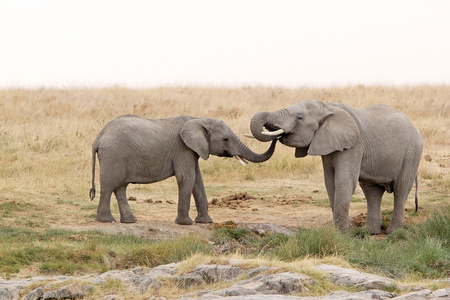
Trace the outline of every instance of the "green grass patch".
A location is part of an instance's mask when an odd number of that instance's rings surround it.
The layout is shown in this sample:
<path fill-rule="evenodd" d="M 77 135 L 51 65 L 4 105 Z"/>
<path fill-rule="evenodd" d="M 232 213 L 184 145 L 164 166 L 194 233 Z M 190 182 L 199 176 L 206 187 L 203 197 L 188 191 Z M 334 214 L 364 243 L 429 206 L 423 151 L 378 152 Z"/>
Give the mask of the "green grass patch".
<path fill-rule="evenodd" d="M 270 253 L 270 256 L 275 257 L 282 260 L 291 261 L 302 258 L 309 257 L 316 257 L 320 258 L 328 256 L 339 255 L 344 255 L 348 248 L 347 243 L 348 237 L 340 232 L 329 226 L 319 227 L 321 228 L 309 229 L 299 229 L 297 234 L 283 239 L 278 234 L 273 247 L 266 251 L 267 243 L 262 245 L 262 251 Z M 267 237 L 266 240 L 270 240 Z"/>
<path fill-rule="evenodd" d="M 315 257 L 320 258 L 328 256 L 341 256 L 352 264 L 361 268 L 383 274 L 392 278 L 403 278 L 409 275 L 418 275 L 424 278 L 445 278 L 450 267 L 450 208 L 446 207 L 435 212 L 423 223 L 415 225 L 410 225 L 391 234 L 382 241 L 370 239 L 367 231 L 362 228 L 353 229 L 352 234 L 344 234 L 332 227 L 323 227 L 312 229 L 300 229 L 296 235 L 287 236 L 279 234 L 264 237 L 260 244 L 260 254 L 286 261 L 291 261 L 308 257 Z"/>
<path fill-rule="evenodd" d="M 218 229 L 214 231 L 212 239 L 216 244 L 222 245 L 234 241 L 244 246 L 254 246 L 259 241 L 259 237 L 247 228 L 228 228 L 224 227 Z"/>
<path fill-rule="evenodd" d="M 253 257 L 262 256 L 288 262 L 305 258 L 324 258 L 332 256 L 343 258 L 355 266 L 369 271 L 373 271 L 394 278 L 421 277 L 427 279 L 445 278 L 450 267 L 450 206 L 445 206 L 431 214 L 425 222 L 397 230 L 382 241 L 372 239 L 364 229 L 356 228 L 350 233 L 342 233 L 330 225 L 311 229 L 301 228 L 293 235 L 271 234 L 262 237 L 246 228 L 221 228 L 214 231 L 212 239 L 216 244 L 212 245 L 207 240 L 191 235 L 184 236 L 173 240 L 157 242 L 131 235 L 117 234 L 107 234 L 97 231 L 75 232 L 66 230 L 48 229 L 38 231 L 32 228 L 8 227 L 0 227 L 0 276 L 6 278 L 32 265 L 39 265 L 41 273 L 72 274 L 82 272 L 103 272 L 113 269 L 126 269 L 138 266 L 149 267 L 184 260 L 196 254 L 212 255 L 215 246 L 233 242 L 239 244 L 246 256 Z"/>
<path fill-rule="evenodd" d="M 11 274 L 15 273 L 33 264 L 39 264 L 41 273 L 73 274 L 79 272 L 102 272 L 112 269 L 123 269 L 136 266 L 144 266 L 151 267 L 161 264 L 183 260 L 196 253 L 203 253 L 210 254 L 212 246 L 205 241 L 192 236 L 187 236 L 174 240 L 157 243 L 136 236 L 119 234 L 115 235 L 92 231 L 78 233 L 70 231 L 49 229 L 43 232 L 39 232 L 24 228 L 2 227 L 0 231 L 0 276 L 6 278 Z"/>

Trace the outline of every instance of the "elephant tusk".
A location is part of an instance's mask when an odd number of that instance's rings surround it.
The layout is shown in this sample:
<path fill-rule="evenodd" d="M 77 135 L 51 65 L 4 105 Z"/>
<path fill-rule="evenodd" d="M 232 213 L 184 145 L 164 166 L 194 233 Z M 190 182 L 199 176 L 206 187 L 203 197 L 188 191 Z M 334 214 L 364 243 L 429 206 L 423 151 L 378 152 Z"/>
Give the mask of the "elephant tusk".
<path fill-rule="evenodd" d="M 256 138 L 251 134 L 244 134 L 245 137 L 252 138 Z"/>
<path fill-rule="evenodd" d="M 286 132 L 282 129 L 278 129 L 280 130 L 272 131 L 262 131 L 263 136 L 264 135 L 271 136 L 277 136 L 282 134 Z"/>
<path fill-rule="evenodd" d="M 246 165 L 246 161 L 242 159 L 239 155 L 235 155 L 235 157 L 244 167 Z"/>

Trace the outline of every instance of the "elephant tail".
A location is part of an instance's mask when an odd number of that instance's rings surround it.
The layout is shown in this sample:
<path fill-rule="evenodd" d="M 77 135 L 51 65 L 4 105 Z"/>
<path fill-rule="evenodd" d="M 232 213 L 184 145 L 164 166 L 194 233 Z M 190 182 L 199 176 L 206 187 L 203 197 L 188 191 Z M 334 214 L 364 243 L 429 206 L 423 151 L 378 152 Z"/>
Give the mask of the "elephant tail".
<path fill-rule="evenodd" d="M 96 155 L 98 150 L 97 143 L 94 143 L 93 147 L 92 148 L 92 187 L 90 190 L 89 194 L 91 201 L 95 198 L 95 173 Z"/>
<path fill-rule="evenodd" d="M 419 211 L 418 210 L 418 178 L 416 174 L 415 181 L 416 188 L 415 191 L 415 212 Z"/>

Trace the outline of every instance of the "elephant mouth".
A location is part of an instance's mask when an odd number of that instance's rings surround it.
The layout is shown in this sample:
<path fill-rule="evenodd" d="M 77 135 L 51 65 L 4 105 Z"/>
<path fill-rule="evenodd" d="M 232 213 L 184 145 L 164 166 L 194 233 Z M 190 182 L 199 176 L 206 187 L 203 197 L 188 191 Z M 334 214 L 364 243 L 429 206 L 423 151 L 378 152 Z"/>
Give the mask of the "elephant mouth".
<path fill-rule="evenodd" d="M 285 145 L 289 145 L 291 141 L 292 137 L 292 134 L 283 134 L 283 135 L 279 137 L 279 141 L 283 144 Z"/>
<path fill-rule="evenodd" d="M 241 156 L 242 155 L 235 154 L 237 155 L 232 155 L 227 151 L 226 150 L 221 154 L 216 156 L 223 157 L 235 157 L 244 167 L 247 163 L 248 165 L 248 161 Z"/>
<path fill-rule="evenodd" d="M 225 150 L 221 153 L 216 154 L 216 156 L 221 157 L 230 157 L 234 156 L 232 155 L 226 150 Z"/>

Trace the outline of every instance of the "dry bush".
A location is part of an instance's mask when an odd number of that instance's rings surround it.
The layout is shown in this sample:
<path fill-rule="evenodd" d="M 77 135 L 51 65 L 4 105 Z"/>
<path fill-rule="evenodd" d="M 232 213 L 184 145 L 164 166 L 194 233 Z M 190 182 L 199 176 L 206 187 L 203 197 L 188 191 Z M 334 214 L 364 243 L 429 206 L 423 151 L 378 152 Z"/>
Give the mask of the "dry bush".
<path fill-rule="evenodd" d="M 249 147 L 258 152 L 265 151 L 269 144 L 244 138 L 244 133 L 249 132 L 249 121 L 255 113 L 265 110 L 275 110 L 303 100 L 312 99 L 344 103 L 357 107 L 365 107 L 375 103 L 384 103 L 403 111 L 418 128 L 424 139 L 425 144 L 424 155 L 429 155 L 432 160 L 422 160 L 420 174 L 429 179 L 439 178 L 448 183 L 450 132 L 450 86 L 378 87 L 353 86 L 341 88 L 306 88 L 288 89 L 273 87 L 218 88 L 210 87 L 167 87 L 137 90 L 116 87 L 97 89 L 0 89 L 0 190 L 3 195 L 22 193 L 28 195 L 45 193 L 65 197 L 87 197 L 91 175 L 91 145 L 96 135 L 107 122 L 118 115 L 132 113 L 151 118 L 162 118 L 183 115 L 189 115 L 223 119 Z M 266 177 L 289 178 L 321 177 L 320 159 L 316 157 L 294 159 L 294 149 L 278 145 L 272 160 L 262 164 L 252 164 L 243 168 L 234 160 L 214 157 L 201 162 L 205 182 L 237 182 L 243 180 L 255 180 Z"/>

